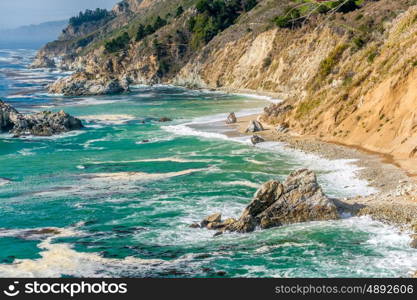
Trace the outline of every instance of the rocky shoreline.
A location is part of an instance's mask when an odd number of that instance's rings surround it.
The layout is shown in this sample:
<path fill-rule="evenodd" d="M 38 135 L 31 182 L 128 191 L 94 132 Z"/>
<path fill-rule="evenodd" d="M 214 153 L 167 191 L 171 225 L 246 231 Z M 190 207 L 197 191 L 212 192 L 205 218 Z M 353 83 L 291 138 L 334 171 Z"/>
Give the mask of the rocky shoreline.
<path fill-rule="evenodd" d="M 273 127 L 268 124 L 262 123 L 263 130 L 256 131 L 256 136 L 261 137 L 265 141 L 275 141 L 284 143 L 289 150 L 296 149 L 309 153 L 313 153 L 322 157 L 329 159 L 354 159 L 354 164 L 358 166 L 358 176 L 363 179 L 367 180 L 372 187 L 376 188 L 380 192 L 367 196 L 360 196 L 352 198 L 337 199 L 338 206 L 355 215 L 370 215 L 376 220 L 398 226 L 406 230 L 411 230 L 417 233 L 417 183 L 413 177 L 408 176 L 407 172 L 392 164 L 388 163 L 379 156 L 359 151 L 361 150 L 323 142 L 311 137 L 292 135 L 290 131 L 283 131 L 281 127 Z M 257 115 L 241 117 L 237 116 L 237 121 L 233 124 L 228 124 L 240 134 L 253 135 L 253 132 L 248 131 L 252 126 L 254 121 L 258 119 Z"/>

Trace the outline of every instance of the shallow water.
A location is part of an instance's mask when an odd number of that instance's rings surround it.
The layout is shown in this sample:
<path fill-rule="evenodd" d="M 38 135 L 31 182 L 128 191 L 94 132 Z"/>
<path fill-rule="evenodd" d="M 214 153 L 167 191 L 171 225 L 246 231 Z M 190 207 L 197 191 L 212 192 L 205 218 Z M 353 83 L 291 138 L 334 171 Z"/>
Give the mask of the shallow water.
<path fill-rule="evenodd" d="M 71 98 L 45 94 L 44 85 L 65 74 L 48 70 L 27 70 L 26 66 L 34 54 L 31 50 L 0 50 L 0 95 L 22 112 L 28 112 L 43 109 L 64 110 L 82 119 L 87 128 L 52 138 L 30 137 L 16 140 L 5 134 L 0 134 L 0 276 L 17 277 L 43 276 L 50 277 L 60 276 L 205 277 L 337 277 L 361 277 L 406 276 L 417 267 L 417 251 L 408 247 L 409 237 L 393 228 L 366 218 L 348 218 L 338 221 L 298 224 L 247 234 L 227 234 L 213 239 L 213 232 L 188 228 L 191 224 L 214 212 L 222 212 L 225 217 L 238 217 L 261 183 L 274 178 L 283 179 L 294 169 L 307 167 L 317 171 L 320 182 L 329 195 L 342 197 L 375 192 L 356 176 L 357 169 L 350 160 L 331 161 L 288 149 L 280 143 L 264 143 L 256 147 L 250 145 L 247 137 L 228 138 L 226 134 L 229 129 L 222 124 L 228 112 L 236 110 L 238 117 L 261 111 L 269 99 L 244 95 L 227 95 L 205 91 L 193 91 L 169 86 L 135 87 L 127 95 Z M 27 230 L 56 227 L 62 232 L 58 235 L 36 234 Z M 172 118 L 173 122 L 163 123 L 156 121 L 162 117 Z"/>

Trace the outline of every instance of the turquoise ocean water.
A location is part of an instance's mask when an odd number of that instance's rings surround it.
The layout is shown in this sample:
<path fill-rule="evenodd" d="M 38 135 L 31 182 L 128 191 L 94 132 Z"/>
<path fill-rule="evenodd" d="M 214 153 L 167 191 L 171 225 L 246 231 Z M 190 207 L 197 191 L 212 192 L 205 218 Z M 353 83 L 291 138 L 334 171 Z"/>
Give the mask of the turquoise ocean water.
<path fill-rule="evenodd" d="M 49 138 L 32 137 L 15 139 L 7 134 L 0 134 L 0 277 L 58 277 L 63 276 L 132 277 L 362 277 L 407 276 L 417 268 L 417 251 L 407 247 L 410 239 L 407 234 L 367 218 L 345 218 L 338 221 L 298 224 L 247 234 L 227 234 L 213 239 L 213 231 L 188 228 L 191 224 L 214 212 L 222 212 L 225 217 L 238 217 L 261 183 L 274 178 L 283 179 L 294 170 L 305 166 L 318 172 L 320 182 L 329 195 L 343 197 L 376 192 L 356 176 L 356 167 L 348 160 L 329 161 L 312 155 L 286 149 L 284 145 L 276 143 L 264 143 L 256 147 L 250 145 L 247 137 L 227 137 L 228 128 L 223 123 L 228 111 L 236 111 L 238 116 L 259 112 L 273 100 L 246 95 L 228 95 L 206 91 L 195 91 L 169 86 L 132 86 L 132 92 L 124 95 L 69 98 L 45 94 L 44 85 L 65 74 L 50 70 L 28 70 L 27 66 L 35 54 L 34 50 L 4 50 L 0 51 L 0 97 L 24 113 L 46 109 L 56 111 L 62 109 L 84 120 L 85 129 Z M 33 231 L 54 227 L 61 233 L 54 235 Z M 161 117 L 169 117 L 174 121 L 165 123 L 156 122 Z"/>

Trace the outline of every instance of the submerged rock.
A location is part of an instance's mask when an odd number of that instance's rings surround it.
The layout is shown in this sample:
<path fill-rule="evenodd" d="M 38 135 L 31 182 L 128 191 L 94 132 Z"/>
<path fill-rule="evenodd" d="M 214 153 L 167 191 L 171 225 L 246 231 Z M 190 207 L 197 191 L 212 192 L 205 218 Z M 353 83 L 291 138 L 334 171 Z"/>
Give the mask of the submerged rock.
<path fill-rule="evenodd" d="M 29 235 L 57 235 L 61 233 L 57 228 L 43 228 L 41 229 L 37 229 L 29 230 L 24 234 Z"/>
<path fill-rule="evenodd" d="M 221 220 L 221 216 L 223 216 L 219 213 L 218 213 L 211 215 L 205 218 L 201 223 L 201 227 L 206 227 L 210 224 L 220 222 Z"/>
<path fill-rule="evenodd" d="M 248 126 L 246 130 L 246 133 L 251 132 L 256 132 L 263 131 L 264 129 L 262 125 L 259 121 L 253 120 L 251 121 L 250 121 Z"/>
<path fill-rule="evenodd" d="M 107 95 L 116 94 L 129 91 L 128 82 L 124 80 L 120 80 L 116 78 L 107 77 L 103 77 L 95 78 L 91 74 L 81 73 L 77 73 L 71 76 L 59 79 L 51 85 L 49 87 L 49 92 L 55 94 L 62 94 L 66 96 L 74 96 L 97 95 Z"/>
<path fill-rule="evenodd" d="M 251 142 L 254 146 L 255 145 L 259 143 L 265 142 L 265 140 L 261 137 L 257 135 L 255 135 L 251 137 Z"/>
<path fill-rule="evenodd" d="M 205 218 L 200 224 L 201 225 L 195 224 L 190 225 L 191 228 L 206 228 L 210 230 L 220 230 L 214 235 L 217 236 L 221 234 L 223 229 L 224 229 L 228 226 L 235 223 L 236 221 L 235 219 L 231 218 L 225 219 L 227 220 L 222 221 L 222 216 L 220 213 L 216 213 Z"/>
<path fill-rule="evenodd" d="M 230 113 L 226 120 L 226 124 L 234 124 L 238 121 L 237 120 L 236 116 L 234 112 L 233 112 L 231 113 Z"/>
<path fill-rule="evenodd" d="M 218 219 L 209 227 L 206 221 L 204 227 L 225 231 L 231 231 L 244 233 L 254 231 L 257 226 L 264 229 L 295 223 L 311 221 L 330 220 L 338 219 L 339 215 L 338 210 L 334 202 L 325 195 L 317 182 L 316 175 L 310 170 L 303 169 L 292 173 L 283 183 L 273 180 L 266 182 L 256 193 L 253 200 L 244 211 L 239 220 L 229 219 L 227 224 Z"/>
<path fill-rule="evenodd" d="M 173 120 L 167 117 L 163 117 L 159 119 L 159 122 L 169 122 Z"/>
<path fill-rule="evenodd" d="M 78 130 L 83 127 L 82 122 L 78 119 L 62 111 L 55 113 L 49 111 L 45 111 L 33 114 L 27 115 L 20 114 L 19 112 L 9 105 L 0 100 L 0 131 L 8 131 L 16 137 L 27 135 L 44 136 L 50 136 L 74 130 Z"/>

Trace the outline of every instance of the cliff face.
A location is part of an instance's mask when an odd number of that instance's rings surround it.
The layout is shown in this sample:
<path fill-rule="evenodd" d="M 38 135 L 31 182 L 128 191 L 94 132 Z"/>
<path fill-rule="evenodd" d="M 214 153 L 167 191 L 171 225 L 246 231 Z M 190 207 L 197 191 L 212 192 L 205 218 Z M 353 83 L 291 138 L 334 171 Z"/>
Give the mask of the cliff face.
<path fill-rule="evenodd" d="M 416 79 L 417 69 L 417 9 L 413 0 L 356 1 L 360 6 L 352 9 L 319 13 L 312 12 L 301 18 L 302 22 L 288 26 L 277 26 L 273 20 L 278 16 L 288 16 L 287 7 L 294 5 L 292 1 L 259 0 L 254 8 L 241 13 L 226 29 L 220 31 L 205 45 L 195 46 L 195 34 L 190 29 L 190 20 L 198 14 L 193 0 L 125 0 L 115 6 L 113 10 L 115 17 L 96 28 L 92 25 L 83 36 L 51 43 L 39 52 L 38 61 L 44 63 L 52 59 L 58 62 L 58 66 L 82 72 L 73 76 L 73 81 L 84 79 L 97 82 L 115 82 L 121 86 L 136 83 L 171 83 L 193 87 L 221 88 L 227 90 L 246 90 L 278 94 L 285 102 L 265 109 L 262 120 L 272 124 L 288 123 L 293 134 L 314 135 L 323 139 L 361 147 L 395 156 L 400 163 L 410 167 L 417 155 Z M 140 40 L 135 40 L 138 24 L 149 25 L 159 15 L 167 20 L 167 24 Z M 107 53 L 104 43 L 116 37 L 124 31 L 130 35 L 131 40 L 125 48 L 114 53 Z M 71 82 L 71 78 L 53 85 L 51 91 L 62 92 Z M 185 11 L 176 16 L 176 10 L 180 5 Z"/>

